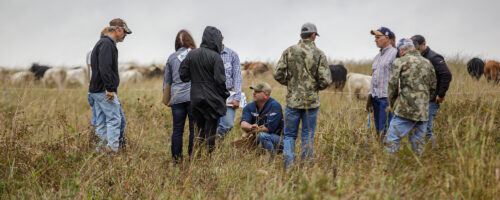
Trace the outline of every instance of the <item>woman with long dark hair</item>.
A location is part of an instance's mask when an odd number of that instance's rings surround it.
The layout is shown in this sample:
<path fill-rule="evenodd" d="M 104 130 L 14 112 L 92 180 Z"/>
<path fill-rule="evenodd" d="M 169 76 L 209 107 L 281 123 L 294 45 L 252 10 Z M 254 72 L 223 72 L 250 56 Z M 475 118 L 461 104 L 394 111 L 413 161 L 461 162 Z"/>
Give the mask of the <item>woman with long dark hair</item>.
<path fill-rule="evenodd" d="M 182 158 L 183 135 L 186 118 L 187 116 L 189 120 L 189 137 L 188 154 L 191 155 L 193 147 L 194 131 L 194 125 L 190 103 L 190 91 L 191 83 L 182 81 L 179 76 L 179 68 L 181 63 L 190 51 L 196 48 L 195 42 L 187 30 L 180 30 L 177 35 L 175 41 L 175 52 L 169 56 L 166 64 L 163 85 L 164 93 L 162 102 L 167 106 L 171 107 L 173 120 L 173 130 L 171 148 L 173 158 L 176 162 L 180 162 Z"/>

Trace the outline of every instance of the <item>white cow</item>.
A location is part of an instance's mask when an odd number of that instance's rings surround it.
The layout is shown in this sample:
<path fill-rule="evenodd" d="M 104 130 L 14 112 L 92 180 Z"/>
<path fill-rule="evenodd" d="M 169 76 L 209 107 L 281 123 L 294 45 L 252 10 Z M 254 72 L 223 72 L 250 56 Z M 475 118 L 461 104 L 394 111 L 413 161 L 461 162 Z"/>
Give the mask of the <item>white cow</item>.
<path fill-rule="evenodd" d="M 29 71 L 20 71 L 22 72 L 18 72 L 11 75 L 10 80 L 11 84 L 15 85 L 28 83 L 34 81 L 35 79 L 35 74 Z"/>
<path fill-rule="evenodd" d="M 348 73 L 347 76 L 347 86 L 350 97 L 352 100 L 352 95 L 355 94 L 359 100 L 360 97 L 361 98 L 366 98 L 368 94 L 370 89 L 370 85 L 372 77 L 367 75 L 355 73 Z"/>
<path fill-rule="evenodd" d="M 87 69 L 84 67 L 78 67 L 80 68 L 72 69 L 68 69 L 66 73 L 66 80 L 65 78 L 66 85 L 81 86 L 82 86 L 86 85 L 87 81 Z"/>
<path fill-rule="evenodd" d="M 42 79 L 42 83 L 43 82 L 45 86 L 53 87 L 55 86 L 59 88 L 62 88 L 65 82 L 66 78 L 66 70 L 63 68 L 49 68 L 45 73 Z"/>
<path fill-rule="evenodd" d="M 119 73 L 120 79 L 120 83 L 126 84 L 129 83 L 139 83 L 142 81 L 143 75 L 138 70 L 134 69 L 132 70 L 130 70 L 122 72 Z"/>

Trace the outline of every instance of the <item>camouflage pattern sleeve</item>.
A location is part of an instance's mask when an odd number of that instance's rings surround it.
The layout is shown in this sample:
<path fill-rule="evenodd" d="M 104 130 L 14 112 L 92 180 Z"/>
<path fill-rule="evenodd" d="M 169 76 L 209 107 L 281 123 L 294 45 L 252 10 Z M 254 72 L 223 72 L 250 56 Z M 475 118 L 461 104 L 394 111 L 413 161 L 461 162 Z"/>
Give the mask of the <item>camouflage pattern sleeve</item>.
<path fill-rule="evenodd" d="M 278 63 L 274 73 L 273 74 L 274 79 L 280 83 L 281 84 L 286 86 L 288 82 L 287 78 L 288 66 L 288 57 L 289 49 L 288 49 L 284 51 Z"/>
<path fill-rule="evenodd" d="M 320 64 L 318 67 L 318 90 L 323 90 L 327 88 L 332 82 L 332 79 L 331 72 L 329 69 L 327 60 L 325 55 L 323 54 L 322 53 L 320 60 Z"/>
<path fill-rule="evenodd" d="M 389 82 L 388 85 L 388 98 L 391 108 L 395 109 L 394 108 L 394 105 L 396 100 L 398 96 L 399 90 L 399 86 L 400 74 L 402 67 L 403 63 L 402 63 L 401 59 L 396 59 L 393 63 Z"/>

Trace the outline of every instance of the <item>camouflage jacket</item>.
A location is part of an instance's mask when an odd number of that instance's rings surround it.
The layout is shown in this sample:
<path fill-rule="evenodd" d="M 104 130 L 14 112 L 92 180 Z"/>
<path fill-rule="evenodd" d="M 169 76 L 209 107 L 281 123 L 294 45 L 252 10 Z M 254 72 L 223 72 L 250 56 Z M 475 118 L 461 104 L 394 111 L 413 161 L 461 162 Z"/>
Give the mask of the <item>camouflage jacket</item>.
<path fill-rule="evenodd" d="M 405 53 L 402 57 L 395 60 L 393 64 L 388 88 L 389 92 L 389 100 L 392 108 L 397 116 L 415 121 L 428 121 L 429 109 L 429 104 L 430 98 L 435 94 L 437 81 L 434 69 L 432 65 L 428 60 L 421 56 L 417 50 L 412 50 Z"/>
<path fill-rule="evenodd" d="M 316 108 L 320 106 L 318 91 L 327 88 L 332 81 L 330 72 L 325 54 L 321 50 L 317 48 L 314 42 L 309 40 L 300 40 L 299 43 L 288 48 L 284 51 L 279 61 L 273 76 L 281 84 L 287 86 L 287 93 L 286 100 L 287 106 L 297 109 L 303 109 Z"/>

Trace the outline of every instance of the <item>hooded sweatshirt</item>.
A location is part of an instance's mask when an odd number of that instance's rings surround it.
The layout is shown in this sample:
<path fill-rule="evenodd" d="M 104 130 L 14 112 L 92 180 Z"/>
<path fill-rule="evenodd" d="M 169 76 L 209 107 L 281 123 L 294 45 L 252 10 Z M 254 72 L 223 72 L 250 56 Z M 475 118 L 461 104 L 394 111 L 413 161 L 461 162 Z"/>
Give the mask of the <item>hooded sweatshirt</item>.
<path fill-rule="evenodd" d="M 182 81 L 187 82 L 191 81 L 191 88 L 190 92 L 191 106 L 193 114 L 202 114 L 207 119 L 217 119 L 225 115 L 227 109 L 225 102 L 227 97 L 229 97 L 229 92 L 226 88 L 225 82 L 226 80 L 223 62 L 220 55 L 220 52 L 222 48 L 222 34 L 216 27 L 207 26 L 204 31 L 200 48 L 190 51 L 186 57 L 182 62 L 179 69 L 179 74 Z"/>

